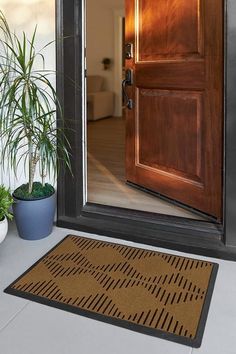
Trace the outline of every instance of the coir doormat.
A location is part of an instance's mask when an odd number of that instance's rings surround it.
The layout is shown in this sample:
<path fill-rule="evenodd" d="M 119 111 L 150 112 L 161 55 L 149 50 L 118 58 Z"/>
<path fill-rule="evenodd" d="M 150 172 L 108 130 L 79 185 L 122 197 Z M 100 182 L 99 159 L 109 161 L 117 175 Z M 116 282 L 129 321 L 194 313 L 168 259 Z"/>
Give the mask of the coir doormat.
<path fill-rule="evenodd" d="M 69 235 L 36 263 L 5 290 L 6 293 L 22 297 L 34 301 L 119 326 L 142 333 L 162 338 L 194 347 L 199 347 L 201 343 L 217 272 L 218 265 L 214 263 L 131 247 L 77 236 Z"/>

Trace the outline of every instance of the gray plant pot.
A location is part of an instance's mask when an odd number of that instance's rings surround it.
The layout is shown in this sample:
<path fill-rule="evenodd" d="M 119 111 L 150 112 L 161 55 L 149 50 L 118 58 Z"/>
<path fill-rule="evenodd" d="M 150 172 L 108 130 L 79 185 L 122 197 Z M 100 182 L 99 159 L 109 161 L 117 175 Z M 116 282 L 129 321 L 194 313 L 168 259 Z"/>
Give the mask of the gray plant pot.
<path fill-rule="evenodd" d="M 42 239 L 50 235 L 52 231 L 55 213 L 56 205 L 56 195 L 55 193 L 51 196 L 46 198 L 33 200 L 26 200 L 18 199 L 13 195 L 15 202 L 13 205 L 13 211 L 16 224 L 18 232 L 20 237 L 26 240 L 37 240 Z"/>

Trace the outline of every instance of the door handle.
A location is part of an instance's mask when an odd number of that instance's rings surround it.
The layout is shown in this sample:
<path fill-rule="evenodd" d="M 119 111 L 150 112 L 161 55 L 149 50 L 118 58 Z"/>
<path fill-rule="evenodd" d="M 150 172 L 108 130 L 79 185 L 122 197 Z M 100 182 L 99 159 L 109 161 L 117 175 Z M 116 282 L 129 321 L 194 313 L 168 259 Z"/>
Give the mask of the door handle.
<path fill-rule="evenodd" d="M 132 69 L 128 69 L 125 74 L 125 78 L 122 82 L 122 89 L 123 93 L 126 103 L 125 103 L 127 108 L 131 110 L 132 109 L 133 109 L 134 104 L 132 99 L 130 98 L 129 97 L 126 90 L 126 86 L 132 86 L 133 84 L 133 71 Z"/>

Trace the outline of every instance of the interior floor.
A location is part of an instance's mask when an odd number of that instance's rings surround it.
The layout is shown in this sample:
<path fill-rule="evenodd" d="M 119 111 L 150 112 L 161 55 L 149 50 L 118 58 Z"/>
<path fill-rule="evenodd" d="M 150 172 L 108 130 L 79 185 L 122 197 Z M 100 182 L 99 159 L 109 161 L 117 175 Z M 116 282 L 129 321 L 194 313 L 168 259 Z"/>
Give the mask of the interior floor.
<path fill-rule="evenodd" d="M 157 197 L 141 191 L 126 184 L 125 171 L 125 120 L 121 117 L 112 117 L 110 118 L 88 122 L 88 201 L 94 203 L 150 212 L 176 216 L 194 219 L 202 219 L 198 215 L 163 200 Z"/>

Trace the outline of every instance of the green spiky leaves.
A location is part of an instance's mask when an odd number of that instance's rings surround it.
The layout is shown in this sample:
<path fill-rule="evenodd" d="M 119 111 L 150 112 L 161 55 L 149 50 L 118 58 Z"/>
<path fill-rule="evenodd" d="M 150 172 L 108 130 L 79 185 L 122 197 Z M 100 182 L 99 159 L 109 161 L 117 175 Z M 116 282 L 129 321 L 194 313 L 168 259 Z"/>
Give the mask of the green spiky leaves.
<path fill-rule="evenodd" d="M 1 161 L 4 167 L 13 169 L 16 175 L 18 174 L 18 168 L 20 164 L 24 165 L 25 173 L 28 177 L 28 194 L 32 193 L 36 171 L 38 168 L 44 187 L 46 176 L 56 179 L 60 162 L 64 163 L 70 170 L 70 158 L 69 153 L 70 147 L 67 139 L 65 133 L 62 110 L 55 90 L 51 82 L 51 77 L 55 76 L 55 72 L 45 70 L 45 61 L 42 50 L 36 52 L 35 43 L 37 35 L 37 26 L 31 38 L 27 38 L 27 36 L 24 32 L 19 36 L 11 32 L 4 15 L 0 12 L 0 133 L 3 143 L 3 148 L 1 152 Z M 58 118 L 59 124 L 56 123 Z"/>

